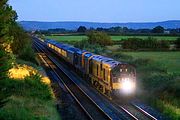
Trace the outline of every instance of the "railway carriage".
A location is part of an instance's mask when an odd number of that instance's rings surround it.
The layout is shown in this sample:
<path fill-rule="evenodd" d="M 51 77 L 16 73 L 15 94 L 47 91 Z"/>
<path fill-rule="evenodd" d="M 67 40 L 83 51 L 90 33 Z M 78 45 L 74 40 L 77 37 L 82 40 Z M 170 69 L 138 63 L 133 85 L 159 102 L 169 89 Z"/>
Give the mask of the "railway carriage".
<path fill-rule="evenodd" d="M 84 64 L 85 74 L 86 75 L 88 79 L 89 76 L 91 67 L 90 65 L 90 62 L 91 58 L 95 55 L 93 53 L 87 52 L 89 53 L 85 53 L 83 58 L 85 59 L 83 60 Z"/>
<path fill-rule="evenodd" d="M 76 55 L 77 51 L 81 50 L 80 49 L 72 47 L 67 49 L 67 55 L 68 53 L 67 57 L 68 61 L 73 65 L 77 64 L 77 53 Z"/>
<path fill-rule="evenodd" d="M 77 63 L 76 65 L 75 63 L 75 67 L 83 74 L 85 74 L 85 70 L 82 63 L 83 63 L 82 60 L 83 62 L 82 58 L 83 59 L 82 55 L 83 57 L 83 53 L 87 52 L 84 50 L 79 50 L 81 51 L 77 51 L 77 57 L 76 58 L 78 62 Z"/>
<path fill-rule="evenodd" d="M 88 81 L 102 93 L 107 96 L 110 97 L 113 95 L 129 95 L 134 93 L 135 92 L 136 82 L 136 72 L 134 67 L 126 63 L 116 61 L 110 58 L 99 55 L 94 54 L 85 50 L 81 50 L 72 46 L 65 44 L 60 43 L 53 40 L 46 40 L 45 42 L 48 47 L 59 56 L 63 58 L 66 61 L 75 67 Z"/>

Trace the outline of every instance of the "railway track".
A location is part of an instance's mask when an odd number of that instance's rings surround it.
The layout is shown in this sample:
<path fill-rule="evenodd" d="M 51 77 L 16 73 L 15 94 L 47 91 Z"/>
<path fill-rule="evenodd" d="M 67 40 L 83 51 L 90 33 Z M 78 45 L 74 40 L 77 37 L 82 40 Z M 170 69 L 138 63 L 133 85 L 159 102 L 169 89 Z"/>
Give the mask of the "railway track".
<path fill-rule="evenodd" d="M 72 80 L 71 79 L 62 69 L 58 71 L 57 70 L 53 70 L 58 77 L 62 82 L 66 88 L 73 97 L 90 119 L 112 119 L 112 118 L 103 111 L 88 95 Z M 120 112 L 125 112 L 123 113 L 127 115 L 125 116 L 128 116 L 128 119 L 133 120 L 157 120 L 157 119 L 141 108 L 134 104 L 122 105 L 120 105 L 116 104 L 115 106 L 119 109 L 116 109 Z M 45 50 L 46 49 L 42 50 L 43 44 L 36 41 L 36 46 L 44 53 L 46 53 Z M 53 59 L 51 58 L 52 57 L 47 55 L 50 60 L 54 62 L 55 65 L 58 66 L 57 61 L 53 61 Z M 91 112 L 94 111 L 99 111 L 99 113 L 97 112 Z M 83 100 L 83 101 L 81 100 L 82 98 Z M 75 86 L 77 87 L 74 87 Z M 97 117 L 98 115 L 98 118 Z"/>
<path fill-rule="evenodd" d="M 101 120 L 111 120 L 111 117 L 106 113 L 91 99 L 77 84 L 70 79 L 62 69 L 56 68 L 57 64 L 55 60 L 54 62 L 53 59 L 49 56 L 46 54 L 45 49 L 42 49 L 40 45 L 37 41 L 34 41 L 36 50 L 44 53 L 48 59 L 56 66 L 51 66 L 53 65 L 49 64 L 50 67 L 56 75 L 67 90 L 78 104 L 80 107 L 82 109 L 89 119 L 94 120 L 96 119 Z"/>
<path fill-rule="evenodd" d="M 134 120 L 159 120 L 157 119 L 153 116 L 138 106 L 132 103 L 126 104 L 120 104 L 114 103 L 115 105 L 116 106 L 120 109 L 124 111 L 126 113 Z"/>
<path fill-rule="evenodd" d="M 137 105 L 132 103 L 131 104 L 132 106 L 145 115 L 150 119 L 153 120 L 159 120 L 147 112 Z"/>

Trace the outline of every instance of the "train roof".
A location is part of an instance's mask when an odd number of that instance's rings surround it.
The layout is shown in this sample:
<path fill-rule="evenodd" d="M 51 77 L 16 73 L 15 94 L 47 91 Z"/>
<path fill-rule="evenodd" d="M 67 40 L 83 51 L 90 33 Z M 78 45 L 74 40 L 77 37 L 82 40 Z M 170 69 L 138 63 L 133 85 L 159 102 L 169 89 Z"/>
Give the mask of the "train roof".
<path fill-rule="evenodd" d="M 92 56 L 93 55 L 95 54 L 88 52 L 90 53 L 86 53 L 84 56 L 88 58 Z"/>
<path fill-rule="evenodd" d="M 47 39 L 46 42 L 53 44 L 57 44 L 58 42 L 54 40 L 50 39 Z"/>
<path fill-rule="evenodd" d="M 114 60 L 114 59 L 102 56 L 98 55 L 95 55 L 92 59 L 98 62 L 100 62 L 107 65 L 111 68 L 112 68 L 122 63 L 119 62 Z"/>
<path fill-rule="evenodd" d="M 122 63 L 119 62 L 114 60 L 104 60 L 103 63 L 107 64 L 112 68 Z"/>
<path fill-rule="evenodd" d="M 125 64 L 127 63 L 119 62 L 111 58 L 106 57 L 99 55 L 94 54 L 85 50 L 82 50 L 78 48 L 76 48 L 70 45 L 62 43 L 60 43 L 54 40 L 50 39 L 49 39 L 47 40 L 46 41 L 46 42 L 56 45 L 58 47 L 73 53 L 74 52 L 75 52 L 81 55 L 84 53 L 85 53 L 85 57 L 92 57 L 92 59 L 98 62 L 102 62 L 103 64 L 107 64 L 107 65 L 111 67 L 109 68 L 114 68 L 116 66 L 120 64 Z"/>
<path fill-rule="evenodd" d="M 69 51 L 75 53 L 73 52 L 81 51 L 79 48 L 71 47 L 67 50 Z"/>
<path fill-rule="evenodd" d="M 89 52 L 85 50 L 81 50 L 76 52 L 81 55 L 85 52 Z"/>
<path fill-rule="evenodd" d="M 73 53 L 78 51 L 82 51 L 78 48 L 76 48 L 70 45 L 58 42 L 54 40 L 49 39 L 45 41 L 56 46 L 59 48 L 64 49 L 62 50 L 66 50 Z"/>

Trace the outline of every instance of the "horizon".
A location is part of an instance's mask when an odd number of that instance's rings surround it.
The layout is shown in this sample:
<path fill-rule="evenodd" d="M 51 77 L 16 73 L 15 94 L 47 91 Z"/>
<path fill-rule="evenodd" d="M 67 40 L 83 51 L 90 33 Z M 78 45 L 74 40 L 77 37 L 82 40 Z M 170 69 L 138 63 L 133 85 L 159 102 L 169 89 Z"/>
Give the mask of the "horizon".
<path fill-rule="evenodd" d="M 19 22 L 76 22 L 89 23 L 123 23 L 121 24 L 128 23 L 158 23 L 163 22 L 176 21 L 180 21 L 180 20 L 167 20 L 161 21 L 147 22 L 98 22 L 84 21 L 35 21 L 27 20 L 24 20 L 20 21 L 16 21 Z"/>
<path fill-rule="evenodd" d="M 49 22 L 70 21 L 77 22 L 82 21 L 87 22 L 110 23 L 133 23 L 152 22 L 156 22 L 174 20 L 180 20 L 180 16 L 178 12 L 179 10 L 180 12 L 180 6 L 179 8 L 180 1 L 178 0 L 171 0 L 173 1 L 163 0 L 156 1 L 154 0 L 149 1 L 139 0 L 132 1 L 130 0 L 114 0 L 110 1 L 98 0 L 100 1 L 93 0 L 89 0 L 85 1 L 81 0 L 74 1 L 66 0 L 45 0 L 47 1 L 39 0 L 38 1 L 32 0 L 10 0 L 8 3 L 12 6 L 15 11 L 17 11 L 18 17 L 18 21 L 38 21 Z"/>

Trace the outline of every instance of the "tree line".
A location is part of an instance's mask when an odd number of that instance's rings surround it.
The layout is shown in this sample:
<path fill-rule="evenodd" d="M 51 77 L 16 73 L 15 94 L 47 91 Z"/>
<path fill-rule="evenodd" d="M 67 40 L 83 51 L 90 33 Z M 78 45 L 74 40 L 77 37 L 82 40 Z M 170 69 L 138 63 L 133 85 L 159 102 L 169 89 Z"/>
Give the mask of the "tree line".
<path fill-rule="evenodd" d="M 176 38 L 178 39 L 174 41 L 162 40 L 157 40 L 156 38 L 150 37 L 145 38 L 147 39 L 135 38 L 129 38 L 119 41 L 121 43 L 119 43 L 122 47 L 123 49 L 128 50 L 126 49 L 133 50 L 170 50 L 170 45 L 175 45 L 173 49 L 172 47 L 172 50 L 179 50 L 180 46 L 180 38 Z M 87 47 L 87 44 L 94 45 L 98 45 L 103 47 L 106 46 L 115 44 L 114 42 L 109 35 L 105 32 L 94 31 L 90 31 L 85 35 L 87 35 L 87 39 L 76 43 L 77 47 L 84 48 L 85 43 Z"/>
<path fill-rule="evenodd" d="M 109 34 L 116 35 L 116 34 L 119 35 L 117 34 L 126 35 L 145 35 L 149 34 L 158 35 L 179 35 L 180 33 L 180 28 L 172 29 L 165 29 L 165 28 L 161 26 L 157 26 L 152 29 L 133 29 L 125 27 L 119 27 L 121 26 L 106 28 L 99 28 L 101 27 L 95 28 L 87 28 L 84 26 L 78 26 L 80 27 L 76 29 L 78 30 L 67 30 L 63 28 L 59 28 L 53 29 L 43 30 L 35 31 L 35 33 L 50 34 L 57 34 L 74 33 L 85 34 L 87 32 L 92 31 L 96 31 L 105 32 Z"/>

